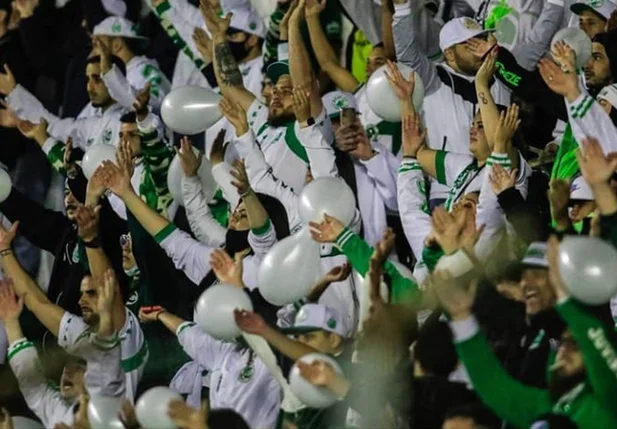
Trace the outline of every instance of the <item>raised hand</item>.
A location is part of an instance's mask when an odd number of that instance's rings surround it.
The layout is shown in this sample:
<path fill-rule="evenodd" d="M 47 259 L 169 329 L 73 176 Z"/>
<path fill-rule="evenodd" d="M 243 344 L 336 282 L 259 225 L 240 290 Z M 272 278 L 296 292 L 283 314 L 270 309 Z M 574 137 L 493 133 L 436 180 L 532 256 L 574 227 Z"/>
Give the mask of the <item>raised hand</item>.
<path fill-rule="evenodd" d="M 409 78 L 405 79 L 394 61 L 388 60 L 387 65 L 386 77 L 394 90 L 397 97 L 402 101 L 411 102 L 411 98 L 415 87 L 415 72 L 410 74 Z"/>
<path fill-rule="evenodd" d="M 461 248 L 461 235 L 466 224 L 465 213 L 463 210 L 456 213 L 449 213 L 441 206 L 433 210 L 432 221 L 432 231 L 434 237 L 446 255 L 453 253 Z"/>
<path fill-rule="evenodd" d="M 235 160 L 233 163 L 233 168 L 230 172 L 234 179 L 231 183 L 237 189 L 238 193 L 241 197 L 244 196 L 251 191 L 249 180 L 244 160 Z"/>
<path fill-rule="evenodd" d="M 219 105 L 222 112 L 228 121 L 232 123 L 236 131 L 236 135 L 239 137 L 245 134 L 249 129 L 246 113 L 240 104 L 236 102 L 230 100 L 226 98 L 221 98 Z"/>
<path fill-rule="evenodd" d="M 122 169 L 110 161 L 104 161 L 101 167 L 103 171 L 105 186 L 120 198 L 124 198 L 127 194 L 134 192 L 131 183 L 131 177 L 130 172 L 125 168 Z"/>
<path fill-rule="evenodd" d="M 612 175 L 617 169 L 617 157 L 610 158 L 604 154 L 603 150 L 598 140 L 594 138 L 588 137 L 581 142 L 581 149 L 576 152 L 578 163 L 582 174 L 587 183 L 591 186 L 604 184 L 608 183 Z"/>
<path fill-rule="evenodd" d="M 311 364 L 301 361 L 297 361 L 296 364 L 299 370 L 301 377 L 308 381 L 315 386 L 320 387 L 327 387 L 333 384 L 338 376 L 335 370 L 330 363 L 320 360 L 314 360 Z"/>
<path fill-rule="evenodd" d="M 576 72 L 576 53 L 565 41 L 561 40 L 554 44 L 551 50 L 551 54 L 553 58 L 560 66 L 563 72 L 567 74 Z"/>
<path fill-rule="evenodd" d="M 151 95 L 151 85 L 149 81 L 143 89 L 139 91 L 133 104 L 133 110 L 136 114 L 138 121 L 142 121 L 145 120 L 149 112 L 149 106 Z"/>
<path fill-rule="evenodd" d="M 356 125 L 341 125 L 335 132 L 335 144 L 338 150 L 347 153 L 354 151 L 357 147 L 359 143 L 358 143 L 360 131 Z"/>
<path fill-rule="evenodd" d="M 567 209 L 570 197 L 570 182 L 566 180 L 554 179 L 550 181 L 549 196 L 549 200 L 553 219 L 558 222 L 570 223 Z"/>
<path fill-rule="evenodd" d="M 97 310 L 98 314 L 110 314 L 112 310 L 115 297 L 116 290 L 119 286 L 115 273 L 113 269 L 107 269 L 104 274 L 102 284 L 99 285 L 98 295 Z"/>
<path fill-rule="evenodd" d="M 219 249 L 215 249 L 211 255 L 210 264 L 217 278 L 221 283 L 228 284 L 241 288 L 244 288 L 244 283 L 242 278 L 243 274 L 243 260 L 246 255 L 241 253 L 237 253 L 234 260 L 225 250 Z"/>
<path fill-rule="evenodd" d="M 298 5 L 294 10 L 291 15 L 288 24 L 289 27 L 297 27 L 304 18 L 305 16 L 306 0 L 299 0 Z"/>
<path fill-rule="evenodd" d="M 412 157 L 416 157 L 419 150 L 425 145 L 427 130 L 422 126 L 420 117 L 416 112 L 411 112 L 411 114 L 405 115 L 402 120 L 402 136 L 403 152 L 404 156 Z"/>
<path fill-rule="evenodd" d="M 549 266 L 549 284 L 553 289 L 558 300 L 568 297 L 567 291 L 564 285 L 563 280 L 559 271 L 558 259 L 559 257 L 559 239 L 554 235 L 548 239 L 547 254 L 547 259 Z"/>
<path fill-rule="evenodd" d="M 252 312 L 246 310 L 242 310 L 236 309 L 234 312 L 234 316 L 237 326 L 244 332 L 251 334 L 257 335 L 261 335 L 268 329 L 268 325 L 260 314 Z"/>
<path fill-rule="evenodd" d="M 196 155 L 191 142 L 186 135 L 180 140 L 181 146 L 177 152 L 180 162 L 182 168 L 186 177 L 193 177 L 197 176 L 198 170 L 201 165 L 203 157 L 203 152 L 199 151 L 198 150 Z"/>
<path fill-rule="evenodd" d="M 88 412 L 87 412 L 89 401 L 89 397 L 86 393 L 82 393 L 79 397 L 79 406 L 74 418 L 73 429 L 91 429 L 90 423 L 88 417 Z"/>
<path fill-rule="evenodd" d="M 465 319 L 472 315 L 472 308 L 475 300 L 477 289 L 477 282 L 472 282 L 469 286 L 465 286 L 458 283 L 448 271 L 435 271 L 431 277 L 430 282 L 440 302 L 443 309 L 448 313 L 452 320 L 456 321 Z"/>
<path fill-rule="evenodd" d="M 23 309 L 23 299 L 17 296 L 14 290 L 12 282 L 10 279 L 2 279 L 0 282 L 0 320 L 5 322 L 12 321 L 17 321 L 19 318 Z"/>
<path fill-rule="evenodd" d="M 99 166 L 94 172 L 88 181 L 87 185 L 86 196 L 86 204 L 89 205 L 98 202 L 101 197 L 104 193 L 106 189 L 105 178 L 105 173 L 103 167 Z"/>
<path fill-rule="evenodd" d="M 301 124 L 306 122 L 310 116 L 310 102 L 308 94 L 300 87 L 293 87 L 293 106 L 297 122 Z"/>
<path fill-rule="evenodd" d="M 125 429 L 140 429 L 140 425 L 137 419 L 134 407 L 130 401 L 125 399 L 122 404 L 120 413 L 119 418 L 123 425 Z"/>
<path fill-rule="evenodd" d="M 338 236 L 342 233 L 345 227 L 340 220 L 337 219 L 326 214 L 324 214 L 324 219 L 321 223 L 309 222 L 310 233 L 314 241 L 322 243 L 331 243 L 335 241 Z"/>
<path fill-rule="evenodd" d="M 78 229 L 78 234 L 81 239 L 86 242 L 89 242 L 97 238 L 101 206 L 92 207 L 88 207 L 84 205 L 79 205 L 75 211 L 75 219 Z"/>
<path fill-rule="evenodd" d="M 500 194 L 506 190 L 514 187 L 518 176 L 518 169 L 507 171 L 499 164 L 494 164 L 492 167 L 492 171 L 489 178 L 491 186 L 496 196 Z"/>
<path fill-rule="evenodd" d="M 16 88 L 17 84 L 16 80 L 11 70 L 7 64 L 5 64 L 4 69 L 5 73 L 0 73 L 0 93 L 6 96 L 10 95 L 12 91 Z"/>
<path fill-rule="evenodd" d="M 69 178 L 73 178 L 76 177 L 79 168 L 75 162 L 73 162 L 71 158 L 73 153 L 73 142 L 72 137 L 69 136 L 66 141 L 65 145 L 65 149 L 63 159 L 63 164 Z M 88 186 L 90 186 L 90 182 L 93 178 L 96 173 L 96 170 L 92 177 L 89 179 Z"/>
<path fill-rule="evenodd" d="M 7 409 L 1 407 L 0 412 L 0 429 L 14 429 L 14 428 L 11 415 Z"/>
<path fill-rule="evenodd" d="M 307 0 L 305 6 L 305 13 L 306 17 L 308 17 L 318 15 L 325 9 L 326 5 L 326 0 Z"/>
<path fill-rule="evenodd" d="M 476 85 L 486 86 L 490 86 L 495 70 L 497 56 L 498 50 L 493 50 L 486 56 L 481 66 L 476 74 L 475 81 Z"/>
<path fill-rule="evenodd" d="M 200 0 L 200 6 L 199 8 L 203 18 L 210 33 L 215 37 L 225 37 L 231 21 L 232 15 L 230 12 L 225 16 L 219 16 L 217 8 L 211 4 L 206 0 Z"/>
<path fill-rule="evenodd" d="M 225 129 L 221 129 L 217 135 L 212 145 L 210 153 L 210 163 L 214 166 L 224 162 L 225 155 L 229 142 L 225 143 L 225 137 L 226 133 Z"/>
<path fill-rule="evenodd" d="M 189 406 L 181 400 L 174 400 L 169 403 L 168 415 L 177 426 L 182 429 L 208 429 L 208 420 L 209 408 L 207 400 L 203 402 L 201 409 L 196 409 Z"/>
<path fill-rule="evenodd" d="M 470 51 L 476 56 L 480 58 L 484 58 L 487 53 L 497 45 L 497 41 L 495 37 L 490 33 L 489 36 L 486 40 L 475 38 L 470 39 L 465 42 L 466 48 Z"/>
<path fill-rule="evenodd" d="M 26 120 L 22 120 L 18 121 L 17 126 L 18 130 L 26 137 L 34 140 L 42 146 L 49 137 L 47 130 L 48 126 L 48 123 L 45 119 L 41 118 L 38 124 L 35 124 Z"/>
<path fill-rule="evenodd" d="M 508 107 L 507 112 L 501 112 L 499 121 L 495 133 L 495 146 L 494 151 L 502 153 L 507 153 L 509 148 L 511 147 L 513 137 L 521 122 L 519 118 L 519 105 L 513 104 Z"/>
<path fill-rule="evenodd" d="M 571 102 L 575 100 L 580 94 L 578 79 L 576 73 L 567 73 L 551 60 L 547 59 L 541 59 L 538 65 L 538 69 L 542 78 L 548 87 L 554 92 L 567 98 Z"/>
<path fill-rule="evenodd" d="M 329 283 L 340 282 L 346 280 L 349 276 L 351 272 L 351 265 L 347 262 L 346 264 L 334 267 L 323 277 L 324 281 Z"/>
<path fill-rule="evenodd" d="M 298 0 L 293 0 L 290 5 L 287 11 L 279 24 L 279 41 L 287 41 L 288 39 L 289 21 L 296 8 L 298 7 Z"/>
<path fill-rule="evenodd" d="M 193 40 L 197 48 L 201 54 L 204 60 L 208 64 L 212 62 L 213 58 L 213 46 L 212 41 L 206 32 L 203 28 L 196 27 L 193 33 Z"/>
<path fill-rule="evenodd" d="M 34 13 L 35 9 L 39 6 L 39 0 L 16 0 L 12 3 L 17 10 L 19 14 L 21 19 L 25 19 L 31 17 Z"/>
<path fill-rule="evenodd" d="M 110 70 L 112 66 L 111 59 L 111 47 L 101 38 L 93 35 L 92 41 L 92 45 L 95 52 L 100 58 L 100 65 L 102 74 L 106 73 Z"/>
<path fill-rule="evenodd" d="M 12 224 L 8 230 L 0 223 L 0 251 L 6 250 L 11 248 L 12 243 L 17 233 L 19 225 L 19 221 L 17 221 Z"/>

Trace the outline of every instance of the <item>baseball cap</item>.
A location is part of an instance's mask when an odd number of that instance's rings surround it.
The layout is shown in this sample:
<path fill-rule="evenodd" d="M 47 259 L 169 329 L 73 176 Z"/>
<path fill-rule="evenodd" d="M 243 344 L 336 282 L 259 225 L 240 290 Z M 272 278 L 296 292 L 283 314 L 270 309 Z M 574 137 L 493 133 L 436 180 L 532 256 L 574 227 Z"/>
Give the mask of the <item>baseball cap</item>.
<path fill-rule="evenodd" d="M 255 10 L 254 8 L 243 7 L 241 8 L 236 8 L 229 11 L 233 14 L 230 23 L 230 28 L 254 35 L 261 38 L 265 38 L 266 32 L 264 21 Z"/>
<path fill-rule="evenodd" d="M 321 98 L 327 114 L 332 119 L 339 117 L 342 109 L 349 108 L 353 108 L 357 113 L 358 107 L 356 99 L 354 95 L 350 93 L 341 91 L 333 91 L 326 94 Z"/>
<path fill-rule="evenodd" d="M 601 99 L 605 100 L 615 108 L 617 108 L 617 84 L 613 84 L 604 87 L 600 92 L 597 97 L 597 99 Z"/>
<path fill-rule="evenodd" d="M 441 50 L 443 51 L 457 44 L 462 43 L 470 39 L 490 32 L 490 30 L 486 30 L 474 19 L 467 17 L 461 17 L 448 21 L 442 28 L 439 35 L 439 45 Z"/>
<path fill-rule="evenodd" d="M 289 62 L 286 60 L 282 61 L 278 61 L 273 63 L 268 66 L 266 72 L 266 76 L 271 80 L 273 85 L 275 85 L 281 76 L 286 75 L 290 75 Z"/>
<path fill-rule="evenodd" d="M 580 15 L 584 10 L 592 11 L 599 15 L 605 19 L 608 20 L 611 14 L 617 7 L 617 5 L 609 0 L 586 0 L 588 1 L 574 3 L 570 6 L 570 10 L 575 14 Z"/>
<path fill-rule="evenodd" d="M 521 262 L 522 266 L 530 267 L 547 268 L 549 267 L 548 261 L 546 256 L 547 250 L 547 242 L 532 242 L 528 248 Z"/>
<path fill-rule="evenodd" d="M 144 41 L 149 40 L 146 38 L 137 34 L 137 25 L 127 19 L 119 17 L 109 17 L 104 20 L 94 27 L 93 32 L 94 36 L 100 35 L 105 36 L 119 37 L 135 39 Z"/>
<path fill-rule="evenodd" d="M 349 329 L 344 326 L 343 319 L 338 311 L 330 307 L 320 304 L 305 304 L 297 313 L 293 327 L 282 329 L 282 332 L 289 335 L 301 334 L 321 330 L 337 334 L 343 338 L 350 337 Z"/>
<path fill-rule="evenodd" d="M 570 189 L 570 200 L 595 200 L 591 189 L 587 183 L 582 176 L 578 176 L 572 181 Z"/>

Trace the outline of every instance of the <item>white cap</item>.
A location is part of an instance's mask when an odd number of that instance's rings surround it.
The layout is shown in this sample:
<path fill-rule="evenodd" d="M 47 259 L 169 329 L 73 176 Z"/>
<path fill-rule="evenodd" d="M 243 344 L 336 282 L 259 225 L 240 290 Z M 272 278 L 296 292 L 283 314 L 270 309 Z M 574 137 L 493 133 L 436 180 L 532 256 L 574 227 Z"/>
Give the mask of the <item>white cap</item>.
<path fill-rule="evenodd" d="M 254 8 L 243 7 L 230 10 L 233 15 L 230 24 L 230 28 L 231 28 L 251 34 L 261 38 L 265 38 L 266 32 L 266 28 L 263 20 Z"/>
<path fill-rule="evenodd" d="M 600 92 L 597 97 L 597 99 L 601 99 L 605 100 L 615 108 L 617 108 L 617 84 L 613 84 L 604 87 Z"/>
<path fill-rule="evenodd" d="M 570 200 L 594 200 L 593 192 L 588 184 L 582 176 L 577 176 L 572 182 L 570 188 Z"/>
<path fill-rule="evenodd" d="M 579 15 L 586 10 L 593 11 L 608 20 L 611 14 L 617 7 L 617 5 L 609 0 L 586 0 L 588 1 L 574 3 L 570 6 L 570 10 L 575 14 Z"/>
<path fill-rule="evenodd" d="M 463 17 L 449 20 L 441 29 L 439 37 L 439 45 L 441 50 L 443 51 L 457 44 L 462 43 L 477 36 L 485 34 L 489 32 L 488 30 L 484 30 L 480 24 L 474 19 L 467 17 Z"/>
<path fill-rule="evenodd" d="M 283 329 L 282 332 L 292 335 L 316 331 L 321 330 L 334 333 L 346 338 L 351 335 L 351 331 L 344 323 L 343 318 L 339 312 L 333 308 L 320 304 L 305 304 L 296 315 L 293 327 Z"/>
<path fill-rule="evenodd" d="M 137 28 L 135 24 L 129 20 L 121 17 L 108 17 L 93 28 L 93 36 L 101 35 L 102 36 L 107 36 L 129 38 L 143 40 L 149 40 L 145 37 L 137 35 Z"/>
<path fill-rule="evenodd" d="M 547 268 L 549 267 L 548 260 L 546 256 L 547 252 L 547 242 L 532 242 L 528 248 L 522 260 L 522 264 L 526 266 L 534 267 Z"/>
<path fill-rule="evenodd" d="M 331 119 L 340 115 L 342 109 L 349 108 L 353 108 L 357 113 L 358 109 L 357 101 L 354 95 L 350 93 L 341 91 L 333 91 L 326 94 L 322 97 L 322 101 L 326 111 L 326 113 Z"/>

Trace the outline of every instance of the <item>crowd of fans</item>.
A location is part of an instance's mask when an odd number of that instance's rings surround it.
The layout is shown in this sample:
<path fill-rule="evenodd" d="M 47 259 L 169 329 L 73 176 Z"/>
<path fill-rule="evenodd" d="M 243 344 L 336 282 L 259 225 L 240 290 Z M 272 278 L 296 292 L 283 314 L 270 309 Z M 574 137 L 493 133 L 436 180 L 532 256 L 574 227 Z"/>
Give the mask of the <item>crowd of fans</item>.
<path fill-rule="evenodd" d="M 594 306 L 573 298 L 559 267 L 560 240 L 569 235 L 594 237 L 617 247 L 617 5 L 608 0 L 278 0 L 0 0 L 0 166 L 10 174 L 11 189 L 0 203 L 0 429 L 43 428 L 97 429 L 95 398 L 123 399 L 119 420 L 126 429 L 159 429 L 136 418 L 135 403 L 150 388 L 163 385 L 182 396 L 168 405 L 167 413 L 177 427 L 189 429 L 451 429 L 510 428 L 617 429 L 617 299 Z M 261 263 L 276 243 L 304 231 L 320 246 L 320 263 L 307 272 L 296 258 L 297 273 L 280 280 L 291 285 L 305 274 L 319 279 L 303 299 L 280 306 L 263 297 L 258 278 Z M 182 136 L 161 120 L 165 95 L 189 84 L 220 93 L 220 120 L 199 135 Z M 235 309 L 233 317 L 243 335 L 231 340 L 218 340 L 197 323 L 195 305 L 201 294 L 220 283 L 241 289 L 249 296 L 254 311 Z M 355 196 L 355 213 L 349 225 L 329 214 L 303 228 L 301 192 L 308 183 L 326 177 L 343 179 Z M 287 380 L 293 366 L 307 382 L 336 396 L 336 404 L 318 409 L 298 401 Z M 553 35 L 565 27 L 578 28 L 591 48 L 589 59 L 567 39 L 552 44 Z M 101 144 L 114 145 L 117 156 L 86 172 L 87 151 Z M 173 195 L 167 175 L 175 155 L 182 169 L 181 196 Z M 368 95 L 376 73 L 384 73 L 392 91 L 378 100 Z M 376 113 L 376 103 L 400 105 L 400 121 L 390 122 Z M 217 187 L 212 199 L 203 187 L 202 164 L 206 164 Z M 301 361 L 313 352 L 335 360 Z M 607 284 L 615 283 L 615 273 L 600 272 Z"/>

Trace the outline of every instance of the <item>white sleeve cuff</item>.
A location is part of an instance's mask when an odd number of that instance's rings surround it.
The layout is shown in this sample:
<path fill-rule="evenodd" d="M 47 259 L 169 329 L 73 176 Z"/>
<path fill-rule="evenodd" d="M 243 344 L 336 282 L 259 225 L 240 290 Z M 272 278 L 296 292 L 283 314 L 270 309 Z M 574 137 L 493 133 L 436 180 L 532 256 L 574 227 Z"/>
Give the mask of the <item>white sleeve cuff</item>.
<path fill-rule="evenodd" d="M 409 2 L 408 2 L 404 4 L 394 4 L 395 14 L 394 12 L 394 17 L 401 17 L 406 16 L 411 14 L 411 6 Z"/>
<path fill-rule="evenodd" d="M 458 251 L 450 255 L 446 255 L 441 258 L 440 259 L 435 268 L 435 270 L 440 270 L 448 271 L 454 278 L 462 276 L 466 274 L 474 269 L 474 265 L 465 252 L 459 249 Z"/>
<path fill-rule="evenodd" d="M 138 130 L 142 132 L 148 132 L 154 129 L 156 126 L 154 115 L 150 112 L 144 119 L 145 120 L 141 121 L 137 120 L 137 122 Z"/>
<path fill-rule="evenodd" d="M 58 142 L 57 140 L 52 137 L 49 137 L 45 142 L 42 147 L 42 149 L 46 155 L 49 155 L 49 153 L 55 146 Z"/>
<path fill-rule="evenodd" d="M 449 324 L 454 337 L 454 343 L 460 343 L 468 340 L 474 336 L 478 333 L 480 329 L 477 321 L 473 315 L 465 319 L 456 321 L 451 321 Z"/>

